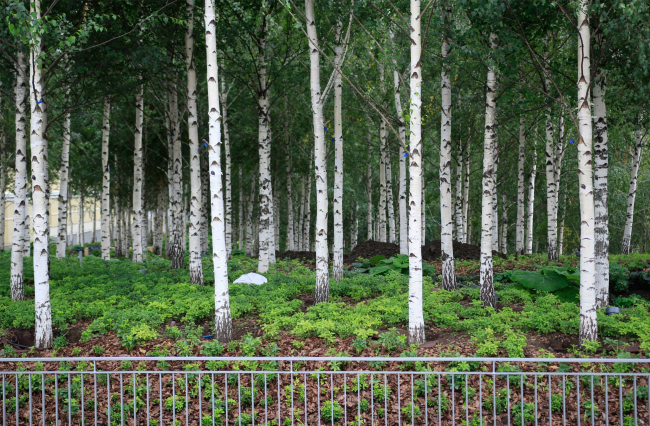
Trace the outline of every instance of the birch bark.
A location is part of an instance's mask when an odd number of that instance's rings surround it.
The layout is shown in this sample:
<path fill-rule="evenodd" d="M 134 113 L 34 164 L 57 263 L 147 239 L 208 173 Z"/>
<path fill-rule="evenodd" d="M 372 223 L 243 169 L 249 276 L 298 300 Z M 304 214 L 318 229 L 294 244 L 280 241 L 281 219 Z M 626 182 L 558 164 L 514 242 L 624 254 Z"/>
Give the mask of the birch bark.
<path fill-rule="evenodd" d="M 285 145 L 286 165 L 286 177 L 287 199 L 287 209 L 288 217 L 285 250 L 291 251 L 295 250 L 294 241 L 294 224 L 293 203 L 292 180 L 292 171 L 291 158 L 289 150 L 289 144 L 288 121 L 286 121 L 286 112 L 285 115 L 285 133 L 286 141 Z"/>
<path fill-rule="evenodd" d="M 593 95 L 595 138 L 594 149 L 595 164 L 594 187 L 594 200 L 595 216 L 594 220 L 595 246 L 596 309 L 608 306 L 609 302 L 609 241 L 608 218 L 608 137 L 606 104 L 604 99 L 605 93 L 606 77 L 602 68 L 595 76 Z M 597 37 L 597 42 L 602 43 L 601 37 Z"/>
<path fill-rule="evenodd" d="M 464 178 L 463 199 L 463 232 L 464 238 L 462 242 L 465 243 L 469 243 L 469 237 L 470 231 L 468 225 L 470 221 L 469 214 L 469 196 L 470 174 L 470 144 L 471 138 L 468 138 L 465 148 L 464 162 L 465 174 Z"/>
<path fill-rule="evenodd" d="M 185 225 L 184 220 L 183 207 L 182 167 L 181 144 L 179 126 L 178 106 L 177 97 L 177 89 L 175 84 L 170 84 L 170 106 L 171 152 L 172 166 L 171 175 L 172 191 L 170 195 L 171 213 L 171 232 L 170 251 L 169 255 L 172 262 L 172 269 L 181 269 L 184 265 L 184 258 L 183 253 L 185 244 L 183 237 Z"/>
<path fill-rule="evenodd" d="M 642 151 L 644 146 L 643 139 L 643 135 L 641 130 L 637 130 L 635 133 L 635 147 L 632 157 L 630 178 L 627 202 L 626 220 L 624 230 L 621 248 L 621 254 L 630 254 L 631 250 L 631 237 L 634 220 L 635 200 L 637 187 L 638 173 L 641 160 Z"/>
<path fill-rule="evenodd" d="M 329 301 L 328 249 L 327 236 L 327 226 L 328 204 L 326 151 L 320 81 L 320 58 L 314 10 L 314 0 L 305 0 L 305 10 L 307 30 L 309 42 L 310 70 L 310 86 L 314 134 L 314 162 L 315 172 L 317 207 L 315 235 L 316 261 L 316 283 L 314 300 L 315 304 Z"/>
<path fill-rule="evenodd" d="M 79 198 L 78 215 L 79 220 L 78 221 L 78 235 L 79 245 L 84 246 L 86 242 L 85 239 L 85 212 L 84 208 L 85 206 L 84 191 L 82 187 Z"/>
<path fill-rule="evenodd" d="M 551 116 L 551 107 L 549 106 L 546 111 L 545 136 L 546 134 L 545 157 L 546 187 L 547 203 L 547 232 L 548 254 L 548 260 L 555 261 L 559 259 L 557 251 L 557 206 L 557 183 L 555 180 L 555 163 L 554 136 L 555 130 Z M 549 71 L 544 67 L 545 81 L 545 91 L 549 93 L 551 85 Z M 545 55 L 544 63 L 548 62 Z M 547 44 L 545 39 L 544 43 Z"/>
<path fill-rule="evenodd" d="M 455 214 L 454 212 L 455 226 L 455 236 L 454 240 L 460 242 L 464 241 L 463 224 L 463 152 L 459 143 L 458 157 L 456 169 L 456 190 L 454 204 Z"/>
<path fill-rule="evenodd" d="M 64 258 L 66 254 L 67 228 L 67 217 L 68 213 L 67 208 L 68 192 L 69 158 L 69 153 L 71 133 L 71 118 L 69 112 L 64 115 L 61 155 L 61 167 L 59 177 L 58 217 L 57 239 L 56 258 Z"/>
<path fill-rule="evenodd" d="M 46 122 L 45 111 L 46 107 L 43 97 L 42 65 L 40 61 L 42 42 L 41 36 L 36 31 L 30 51 L 30 104 L 31 108 L 30 133 L 32 188 L 33 211 L 34 247 L 35 319 L 35 348 L 40 349 L 50 348 L 53 342 L 51 305 L 49 291 L 49 209 L 48 150 L 45 129 Z M 41 20 L 41 9 L 40 0 L 33 0 L 30 4 L 30 12 L 37 22 Z"/>
<path fill-rule="evenodd" d="M 422 69 L 421 65 L 422 53 L 421 25 L 420 16 L 420 0 L 410 0 L 410 114 L 409 157 L 410 161 L 409 170 L 410 182 L 409 191 L 409 239 L 408 243 L 409 251 L 409 344 L 421 344 L 425 342 L 423 310 L 422 277 L 422 257 L 421 253 L 422 239 L 421 231 L 422 227 L 422 147 L 421 124 Z"/>
<path fill-rule="evenodd" d="M 581 342 L 597 340 L 597 335 L 595 263 L 593 176 L 592 171 L 592 123 L 590 101 L 591 70 L 590 57 L 590 27 L 588 13 L 588 0 L 580 0 L 578 18 L 578 122 L 579 126 L 578 151 L 578 166 L 580 213 L 580 325 L 579 337 Z"/>
<path fill-rule="evenodd" d="M 499 154 L 497 145 L 498 141 L 496 134 L 496 124 L 494 124 L 495 134 L 494 138 L 493 165 L 492 180 L 493 178 L 492 205 L 493 210 L 492 215 L 492 251 L 499 251 L 499 229 L 498 200 L 498 172 Z M 496 109 L 495 111 L 494 123 L 496 123 Z"/>
<path fill-rule="evenodd" d="M 166 205 L 164 202 L 164 188 L 159 188 L 157 196 L 157 205 L 154 216 L 153 242 L 153 246 L 154 254 L 158 255 L 158 256 L 162 255 L 163 237 L 163 220 L 165 214 L 165 210 Z"/>
<path fill-rule="evenodd" d="M 305 199 L 304 220 L 303 251 L 310 251 L 311 243 L 311 202 L 312 180 L 314 163 L 310 159 L 310 164 L 309 173 L 307 177 L 306 186 Z M 313 149 L 310 153 L 310 157 L 311 159 L 314 155 Z"/>
<path fill-rule="evenodd" d="M 132 228 L 133 238 L 132 262 L 137 263 L 143 261 L 142 232 L 144 232 L 143 227 L 143 208 L 142 203 L 143 181 L 143 148 L 142 143 L 144 111 L 144 85 L 141 84 L 135 97 L 136 107 L 136 119 L 134 135 L 134 168 L 133 191 L 133 212 L 133 224 Z"/>
<path fill-rule="evenodd" d="M 227 254 L 224 233 L 224 206 L 222 182 L 221 157 L 221 148 L 219 90 L 216 31 L 216 21 L 214 3 L 210 0 L 205 1 L 205 15 L 208 99 L 209 107 L 209 162 L 211 202 L 212 254 L 214 269 L 215 315 L 215 337 L 222 342 L 229 342 L 232 338 L 232 325 L 229 301 Z"/>
<path fill-rule="evenodd" d="M 532 142 L 531 165 L 531 169 L 529 179 L 527 203 L 526 222 L 526 231 L 525 254 L 532 254 L 533 250 L 533 230 L 534 211 L 535 189 L 535 184 L 537 169 L 537 155 L 536 140 L 534 137 Z"/>
<path fill-rule="evenodd" d="M 334 77 L 334 142 L 335 148 L 334 171 L 333 206 L 333 223 L 334 227 L 333 250 L 333 277 L 338 283 L 343 277 L 343 165 L 343 143 L 342 120 L 342 79 L 340 71 L 342 64 L 342 58 L 343 48 L 341 44 L 342 28 L 341 20 L 337 20 L 336 45 L 334 49 L 335 54 L 334 59 L 335 64 Z"/>
<path fill-rule="evenodd" d="M 507 198 L 505 193 L 501 193 L 501 219 L 500 217 L 501 222 L 501 231 L 500 248 L 500 252 L 507 255 L 507 246 L 508 224 L 508 219 L 507 214 L 508 208 L 506 204 L 507 202 Z"/>
<path fill-rule="evenodd" d="M 197 84 L 194 54 L 194 0 L 186 0 L 186 14 L 188 23 L 185 34 L 185 54 L 187 78 L 188 135 L 190 158 L 190 195 L 189 218 L 189 271 L 191 283 L 200 285 L 204 284 L 201 255 L 202 215 L 201 211 L 203 206 L 202 193 L 200 150 L 198 131 Z M 224 131 L 226 126 L 224 119 Z M 225 151 L 228 155 L 228 147 Z"/>
<path fill-rule="evenodd" d="M 398 128 L 400 141 L 399 171 L 399 202 L 398 206 L 399 210 L 399 232 L 400 238 L 399 242 L 401 254 L 408 254 L 408 236 L 407 201 L 406 197 L 407 187 L 406 159 L 407 153 L 404 148 L 406 143 L 406 131 L 401 102 L 399 80 L 399 73 L 395 70 L 393 71 L 394 91 L 394 99 L 397 117 L 399 121 Z"/>
<path fill-rule="evenodd" d="M 441 132 L 439 165 L 440 187 L 441 233 L 442 286 L 446 290 L 452 290 L 457 287 L 456 283 L 455 266 L 453 248 L 453 221 L 452 210 L 453 206 L 451 182 L 451 159 L 452 155 L 451 136 L 452 103 L 451 94 L 451 83 L 448 72 L 449 68 L 448 58 L 449 52 L 449 42 L 448 35 L 444 35 L 442 40 L 441 55 L 442 62 L 441 79 Z M 450 14 L 449 3 L 445 3 L 445 22 Z"/>
<path fill-rule="evenodd" d="M 396 240 L 396 227 L 394 209 L 394 204 L 392 180 L 392 171 L 390 150 L 387 148 L 385 157 L 386 161 L 386 193 L 388 225 L 388 242 L 395 244 Z"/>
<path fill-rule="evenodd" d="M 252 250 L 253 244 L 253 222 L 252 224 L 253 216 L 253 211 L 254 195 L 255 191 L 254 187 L 254 183 L 251 183 L 251 192 L 246 201 L 247 206 L 246 213 L 246 233 L 245 252 L 245 256 L 252 257 L 253 252 Z"/>
<path fill-rule="evenodd" d="M 122 216 L 121 207 L 118 201 L 117 195 L 115 195 L 114 199 L 114 203 L 115 223 L 115 235 L 116 233 L 115 241 L 115 245 L 114 254 L 117 259 L 123 257 L 122 244 L 123 232 L 122 221 L 123 223 Z M 68 210 L 71 212 L 71 209 Z"/>
<path fill-rule="evenodd" d="M 239 190 L 238 213 L 238 249 L 243 251 L 244 247 L 244 232 L 245 228 L 243 216 L 244 208 L 243 202 L 244 198 L 243 185 L 242 168 L 240 164 L 238 171 L 239 183 Z"/>
<path fill-rule="evenodd" d="M 525 161 L 525 150 L 526 136 L 523 116 L 520 117 L 519 136 L 518 165 L 517 199 L 517 211 L 516 234 L 516 246 L 515 250 L 517 255 L 524 255 L 524 225 L 525 183 L 524 171 Z"/>
<path fill-rule="evenodd" d="M 299 194 L 299 209 L 299 221 L 297 235 L 297 250 L 302 252 L 304 245 L 304 235 L 305 221 L 306 189 L 306 178 L 303 174 L 301 177 L 301 190 Z"/>
<path fill-rule="evenodd" d="M 373 240 L 373 217 L 372 194 L 372 169 L 371 142 L 371 138 L 372 136 L 370 127 L 370 123 L 368 123 L 368 136 L 367 134 L 368 143 L 366 165 L 367 165 L 366 172 L 366 186 L 367 208 L 367 240 Z"/>
<path fill-rule="evenodd" d="M 387 137 L 386 124 L 385 120 L 380 119 L 380 168 L 379 173 L 380 189 L 379 187 L 380 193 L 378 209 L 379 209 L 379 241 L 383 242 L 387 242 L 387 234 L 386 230 L 387 226 L 387 216 L 386 218 L 387 200 L 386 173 L 386 149 Z M 380 89 L 383 96 L 386 91 L 384 84 L 384 68 L 382 64 L 379 65 L 380 75 Z"/>
<path fill-rule="evenodd" d="M 222 112 L 223 134 L 225 161 L 226 161 L 225 168 L 225 217 L 226 247 L 228 258 L 232 258 L 232 195 L 231 188 L 232 184 L 231 169 L 231 162 L 228 115 L 227 114 L 227 98 L 228 92 L 223 72 L 221 75 L 221 100 Z"/>
<path fill-rule="evenodd" d="M 101 211 L 101 247 L 103 260 L 110 260 L 110 249 L 111 245 L 110 226 L 111 217 L 110 216 L 110 183 L 109 148 L 110 122 L 110 98 L 107 96 L 104 101 L 102 136 L 102 169 L 103 173 L 102 186 Z M 58 204 L 61 205 L 61 200 Z M 63 241 L 66 241 L 64 236 Z"/>
<path fill-rule="evenodd" d="M 494 150 L 496 138 L 496 125 L 495 121 L 496 107 L 496 81 L 495 68 L 493 64 L 488 66 L 487 82 L 485 122 L 482 187 L 481 244 L 480 273 L 480 296 L 484 307 L 496 308 L 496 299 L 494 290 L 492 250 L 493 244 L 493 192 L 495 188 L 494 163 Z M 497 46 L 496 34 L 490 33 L 490 46 L 493 51 Z"/>
<path fill-rule="evenodd" d="M 27 91 L 26 84 L 27 77 L 26 73 L 25 56 L 20 49 L 17 54 L 17 63 L 15 75 L 15 104 L 16 108 L 15 119 L 15 141 L 16 145 L 15 154 L 14 202 L 13 227 L 10 282 L 12 300 L 24 300 L 23 254 L 23 248 L 25 244 L 24 238 L 26 222 L 27 186 L 27 173 L 26 142 L 27 138 L 26 129 L 26 95 Z"/>
<path fill-rule="evenodd" d="M 205 155 L 201 155 L 201 182 L 202 196 L 201 219 L 201 252 L 207 255 L 211 252 L 211 248 L 209 246 L 209 234 L 211 230 L 209 223 L 211 215 L 210 210 L 210 188 L 209 181 L 208 160 Z M 204 142 L 203 147 L 207 147 Z"/>
<path fill-rule="evenodd" d="M 266 71 L 266 44 L 267 22 L 266 15 L 263 19 L 261 35 L 259 39 L 258 64 L 258 137 L 259 169 L 259 235 L 258 239 L 259 245 L 258 273 L 266 273 L 272 260 L 270 251 L 274 250 L 273 225 L 272 185 L 270 171 L 271 139 L 269 125 L 269 104 Z"/>

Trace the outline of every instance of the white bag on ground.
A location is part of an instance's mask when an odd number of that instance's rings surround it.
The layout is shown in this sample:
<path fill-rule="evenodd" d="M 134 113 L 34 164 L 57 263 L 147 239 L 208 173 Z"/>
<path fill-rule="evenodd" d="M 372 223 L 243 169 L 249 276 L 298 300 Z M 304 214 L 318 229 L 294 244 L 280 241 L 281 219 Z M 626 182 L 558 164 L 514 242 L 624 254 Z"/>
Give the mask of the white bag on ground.
<path fill-rule="evenodd" d="M 233 282 L 236 283 L 240 283 L 260 285 L 268 282 L 266 277 L 256 273 L 251 273 L 243 275 Z"/>

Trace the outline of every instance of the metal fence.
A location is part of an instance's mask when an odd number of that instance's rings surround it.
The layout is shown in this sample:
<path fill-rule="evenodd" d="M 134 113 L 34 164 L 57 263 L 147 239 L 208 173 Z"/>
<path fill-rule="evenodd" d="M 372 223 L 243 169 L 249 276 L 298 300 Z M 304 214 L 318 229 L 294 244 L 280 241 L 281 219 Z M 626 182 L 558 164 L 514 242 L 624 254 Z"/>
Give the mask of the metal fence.
<path fill-rule="evenodd" d="M 289 358 L 163 357 L 108 357 L 104 358 L 0 358 L 2 406 L 2 425 L 241 425 L 458 425 L 650 425 L 649 395 L 650 360 L 644 359 L 407 358 L 299 357 Z"/>

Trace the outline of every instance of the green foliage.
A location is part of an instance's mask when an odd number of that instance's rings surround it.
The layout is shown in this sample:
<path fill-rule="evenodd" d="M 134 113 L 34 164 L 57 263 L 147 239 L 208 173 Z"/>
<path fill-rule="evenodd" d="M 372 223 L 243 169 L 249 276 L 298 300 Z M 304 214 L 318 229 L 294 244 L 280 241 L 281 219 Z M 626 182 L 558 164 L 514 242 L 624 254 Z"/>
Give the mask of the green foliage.
<path fill-rule="evenodd" d="M 630 272 L 626 267 L 622 266 L 617 263 L 610 263 L 609 270 L 609 284 L 610 292 L 621 293 L 627 291 L 629 287 L 629 282 Z"/>
<path fill-rule="evenodd" d="M 344 410 L 337 401 L 333 402 L 329 400 L 322 405 L 321 410 L 321 417 L 324 421 L 329 423 L 336 422 L 340 421 L 343 415 Z"/>
<path fill-rule="evenodd" d="M 205 343 L 201 352 L 202 355 L 213 357 L 221 356 L 225 349 L 222 343 L 217 340 L 213 340 Z"/>

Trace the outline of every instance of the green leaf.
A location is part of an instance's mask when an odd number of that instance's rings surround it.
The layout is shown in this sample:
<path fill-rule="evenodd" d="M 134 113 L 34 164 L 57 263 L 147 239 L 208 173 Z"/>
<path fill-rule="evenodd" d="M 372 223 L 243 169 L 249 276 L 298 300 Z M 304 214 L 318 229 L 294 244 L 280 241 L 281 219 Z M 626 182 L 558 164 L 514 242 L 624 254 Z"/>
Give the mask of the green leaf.
<path fill-rule="evenodd" d="M 548 270 L 543 274 L 538 271 L 531 271 L 513 270 L 510 278 L 512 281 L 520 283 L 524 287 L 541 291 L 552 292 L 562 289 L 568 286 L 569 284 L 566 277 L 556 272 L 557 271 Z"/>
<path fill-rule="evenodd" d="M 382 265 L 371 268 L 370 269 L 370 274 L 373 275 L 379 275 L 384 274 L 390 270 L 391 270 L 391 267 L 386 265 Z"/>
<path fill-rule="evenodd" d="M 373 257 L 368 261 L 374 265 L 376 265 L 380 263 L 380 261 L 387 259 L 382 255 L 378 255 Z"/>

